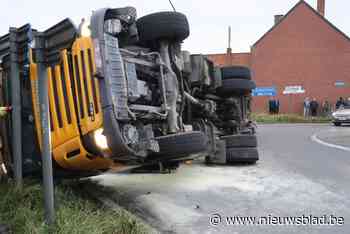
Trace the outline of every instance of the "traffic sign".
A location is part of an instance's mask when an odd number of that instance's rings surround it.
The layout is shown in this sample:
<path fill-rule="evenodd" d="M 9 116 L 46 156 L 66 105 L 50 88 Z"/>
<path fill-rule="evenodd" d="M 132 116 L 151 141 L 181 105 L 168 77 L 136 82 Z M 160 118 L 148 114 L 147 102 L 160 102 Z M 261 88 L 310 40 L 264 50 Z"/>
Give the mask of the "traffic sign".
<path fill-rule="evenodd" d="M 301 94 L 305 93 L 305 89 L 301 86 L 286 86 L 283 92 L 284 95 L 291 94 Z"/>
<path fill-rule="evenodd" d="M 335 84 L 336 87 L 342 87 L 346 86 L 346 83 L 342 81 L 336 81 Z"/>
<path fill-rule="evenodd" d="M 258 87 L 254 89 L 253 88 L 252 95 L 253 96 L 276 96 L 277 92 L 275 87 Z"/>

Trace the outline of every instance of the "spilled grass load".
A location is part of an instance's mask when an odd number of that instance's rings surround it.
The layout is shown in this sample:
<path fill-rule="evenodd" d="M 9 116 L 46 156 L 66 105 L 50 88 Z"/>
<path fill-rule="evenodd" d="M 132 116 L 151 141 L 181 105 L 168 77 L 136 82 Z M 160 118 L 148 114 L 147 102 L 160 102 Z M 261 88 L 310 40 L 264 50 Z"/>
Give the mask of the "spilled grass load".
<path fill-rule="evenodd" d="M 252 119 L 258 123 L 328 123 L 332 120 L 328 117 L 317 117 L 313 118 L 309 117 L 310 118 L 305 118 L 302 116 L 294 114 L 284 114 L 272 115 L 264 113 L 255 114 L 257 113 L 253 114 L 252 115 Z"/>
<path fill-rule="evenodd" d="M 146 233 L 144 226 L 131 217 L 126 213 L 122 211 L 119 212 L 108 209 L 76 192 L 76 190 L 69 185 L 64 185 L 56 186 L 55 192 L 56 210 L 56 224 L 49 228 L 44 222 L 43 196 L 41 186 L 35 183 L 27 183 L 24 187 L 22 191 L 17 190 L 12 183 L 0 182 L 0 223 L 9 226 L 13 233 L 65 233 L 88 234 L 133 233 Z"/>

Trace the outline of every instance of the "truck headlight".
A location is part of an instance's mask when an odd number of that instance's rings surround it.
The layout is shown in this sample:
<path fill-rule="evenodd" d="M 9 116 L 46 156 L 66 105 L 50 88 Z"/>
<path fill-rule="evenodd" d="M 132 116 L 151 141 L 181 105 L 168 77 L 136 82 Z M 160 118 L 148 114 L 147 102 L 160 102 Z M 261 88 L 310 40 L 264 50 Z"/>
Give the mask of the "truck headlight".
<path fill-rule="evenodd" d="M 101 128 L 97 130 L 94 133 L 94 140 L 96 145 L 102 150 L 106 150 L 108 149 L 108 145 L 106 136 L 104 135 L 103 134 L 103 129 Z"/>

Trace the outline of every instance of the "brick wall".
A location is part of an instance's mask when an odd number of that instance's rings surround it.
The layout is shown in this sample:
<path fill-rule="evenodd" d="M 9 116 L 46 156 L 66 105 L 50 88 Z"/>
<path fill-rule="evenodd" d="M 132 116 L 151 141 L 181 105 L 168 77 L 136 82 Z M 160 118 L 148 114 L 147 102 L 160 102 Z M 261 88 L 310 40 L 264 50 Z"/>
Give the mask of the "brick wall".
<path fill-rule="evenodd" d="M 303 101 L 305 97 L 315 98 L 321 103 L 326 100 L 334 104 L 339 96 L 350 97 L 350 40 L 343 34 L 330 25 L 325 21 L 304 2 L 300 2 L 286 17 L 280 24 L 275 27 L 260 40 L 252 49 L 251 56 L 249 53 L 229 55 L 225 54 L 209 56 L 215 63 L 222 66 L 235 65 L 245 65 L 252 68 L 253 78 L 257 84 L 257 87 L 266 87 L 275 86 L 278 91 L 277 99 L 280 99 L 281 112 L 286 113 L 302 113 L 303 109 Z M 258 112 L 267 112 L 267 107 L 268 97 L 254 97 L 253 102 L 253 111 Z M 306 93 L 301 95 L 286 96 L 282 94 L 285 86 L 300 85 L 304 87 Z M 342 81 L 346 83 L 346 87 L 335 87 L 336 81 Z"/>
<path fill-rule="evenodd" d="M 207 55 L 209 59 L 210 59 L 215 62 L 216 65 L 221 66 L 239 65 L 244 66 L 250 67 L 251 65 L 251 54 L 249 53 L 229 53 L 225 54 L 213 54 Z"/>
<path fill-rule="evenodd" d="M 253 76 L 258 86 L 276 86 L 278 90 L 278 98 L 281 104 L 281 111 L 285 112 L 302 113 L 302 104 L 305 97 L 315 98 L 321 102 L 327 100 L 334 103 L 339 96 L 350 97 L 350 41 L 344 35 L 337 31 L 315 13 L 305 4 L 300 4 L 290 15 L 262 39 L 252 50 L 252 66 Z M 307 92 L 303 95 L 296 95 L 289 97 L 282 94 L 284 87 L 290 85 L 302 85 Z M 266 107 L 268 98 L 264 97 L 258 97 L 254 99 L 254 109 L 259 112 L 266 111 Z M 347 87 L 341 88 L 335 86 L 335 81 L 343 81 L 347 83 Z"/>

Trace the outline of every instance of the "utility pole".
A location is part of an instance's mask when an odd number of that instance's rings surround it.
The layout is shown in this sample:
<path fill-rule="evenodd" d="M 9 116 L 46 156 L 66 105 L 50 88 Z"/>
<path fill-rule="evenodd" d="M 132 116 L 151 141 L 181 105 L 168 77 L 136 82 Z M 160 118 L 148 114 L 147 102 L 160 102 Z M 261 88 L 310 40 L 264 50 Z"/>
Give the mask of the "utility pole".
<path fill-rule="evenodd" d="M 35 37 L 35 50 L 39 87 L 39 101 L 41 116 L 41 147 L 43 178 L 45 211 L 45 215 L 46 223 L 50 225 L 54 223 L 55 219 L 54 202 L 53 170 L 52 168 L 51 145 L 51 133 L 50 129 L 49 108 L 48 87 L 47 64 L 46 51 L 45 44 L 45 38 L 44 33 L 37 33 Z"/>
<path fill-rule="evenodd" d="M 229 26 L 228 31 L 228 43 L 227 54 L 231 54 L 232 53 L 231 42 L 231 26 Z"/>

